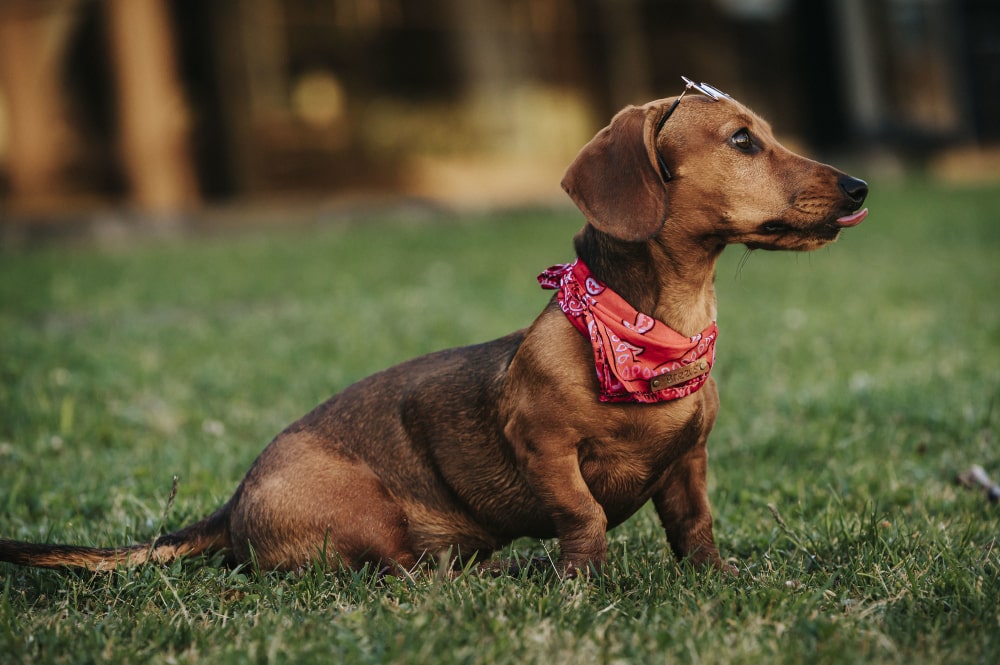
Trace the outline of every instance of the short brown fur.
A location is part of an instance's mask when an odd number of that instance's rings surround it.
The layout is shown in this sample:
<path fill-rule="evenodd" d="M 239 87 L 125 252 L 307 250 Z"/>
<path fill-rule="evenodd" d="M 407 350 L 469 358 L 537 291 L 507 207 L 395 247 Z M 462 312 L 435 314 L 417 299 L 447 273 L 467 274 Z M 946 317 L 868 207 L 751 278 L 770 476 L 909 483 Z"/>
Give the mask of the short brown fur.
<path fill-rule="evenodd" d="M 205 520 L 142 546 L 106 549 L 0 541 L 0 561 L 47 567 L 77 566 L 95 569 L 221 550 L 230 564 L 254 560 L 263 568 L 296 569 L 320 558 L 356 567 L 368 562 L 390 573 L 449 555 L 458 564 L 475 556 L 479 562 L 516 537 L 558 538 L 562 573 L 600 568 L 606 557 L 606 532 L 652 500 L 675 556 L 727 570 L 714 541 L 706 484 L 707 440 L 719 406 L 714 380 L 684 399 L 656 404 L 600 403 L 591 347 L 552 301 L 530 327 L 494 341 L 417 358 L 353 384 L 280 433 L 258 458 L 229 502 Z M 836 220 L 859 208 L 867 189 L 862 182 L 786 150 L 774 138 L 768 125 L 738 102 L 687 95 L 657 137 L 654 129 L 673 99 L 624 109 L 584 147 L 567 172 L 562 184 L 588 221 L 575 240 L 576 251 L 595 275 L 635 306 L 685 335 L 698 333 L 716 319 L 715 262 L 727 244 L 740 243 L 752 248 L 811 250 L 835 239 L 843 226 Z M 740 150 L 731 137 L 745 127 L 756 139 L 758 151 Z M 664 183 L 657 166 L 657 151 L 670 166 L 672 178 Z"/>

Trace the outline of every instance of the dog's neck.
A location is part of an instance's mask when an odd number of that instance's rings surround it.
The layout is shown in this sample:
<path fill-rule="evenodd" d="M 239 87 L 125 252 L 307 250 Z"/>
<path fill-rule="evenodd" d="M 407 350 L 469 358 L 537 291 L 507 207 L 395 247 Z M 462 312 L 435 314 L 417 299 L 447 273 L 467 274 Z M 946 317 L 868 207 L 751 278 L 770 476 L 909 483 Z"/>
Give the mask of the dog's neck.
<path fill-rule="evenodd" d="M 596 229 L 589 223 L 574 239 L 576 252 L 597 279 L 609 286 L 637 310 L 650 315 L 686 336 L 697 334 L 716 319 L 716 299 L 714 287 L 715 263 L 722 249 L 707 250 L 694 244 L 688 246 L 681 242 L 672 242 L 662 234 L 646 242 L 630 242 L 617 239 Z"/>

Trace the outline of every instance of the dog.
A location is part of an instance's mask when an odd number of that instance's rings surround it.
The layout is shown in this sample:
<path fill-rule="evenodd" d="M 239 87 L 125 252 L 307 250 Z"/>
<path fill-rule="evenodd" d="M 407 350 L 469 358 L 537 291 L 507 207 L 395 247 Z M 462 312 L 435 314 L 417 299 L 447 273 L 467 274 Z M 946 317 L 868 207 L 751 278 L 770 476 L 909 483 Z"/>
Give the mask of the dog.
<path fill-rule="evenodd" d="M 577 261 L 547 270 L 539 280 L 557 292 L 531 326 L 490 342 L 432 353 L 400 364 L 351 385 L 278 434 L 255 461 L 230 500 L 206 519 L 144 544 L 110 549 L 0 540 L 0 561 L 37 567 L 102 569 L 220 551 L 229 565 L 253 561 L 262 569 L 294 570 L 322 561 L 358 568 L 369 565 L 385 573 L 404 573 L 443 559 L 457 571 L 468 565 L 514 570 L 518 564 L 488 560 L 495 551 L 519 537 L 558 538 L 557 569 L 565 576 L 600 572 L 606 558 L 606 533 L 651 500 L 676 558 L 735 573 L 716 548 L 706 487 L 707 443 L 720 403 L 711 373 L 716 335 L 715 262 L 728 244 L 771 250 L 814 250 L 866 218 L 867 183 L 783 148 L 765 121 L 718 89 L 686 79 L 682 95 L 623 109 L 579 152 L 561 183 L 587 221 L 574 239 Z"/>

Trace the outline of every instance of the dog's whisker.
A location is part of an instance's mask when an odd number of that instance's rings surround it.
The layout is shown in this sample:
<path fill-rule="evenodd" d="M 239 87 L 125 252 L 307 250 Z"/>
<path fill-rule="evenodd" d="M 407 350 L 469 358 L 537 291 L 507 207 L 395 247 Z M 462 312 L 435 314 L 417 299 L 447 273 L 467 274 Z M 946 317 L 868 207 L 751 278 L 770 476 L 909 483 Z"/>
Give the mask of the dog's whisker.
<path fill-rule="evenodd" d="M 735 279 L 738 280 L 742 278 L 742 274 L 743 270 L 749 259 L 753 251 L 751 248 L 745 248 L 743 253 L 739 259 L 735 273 Z"/>

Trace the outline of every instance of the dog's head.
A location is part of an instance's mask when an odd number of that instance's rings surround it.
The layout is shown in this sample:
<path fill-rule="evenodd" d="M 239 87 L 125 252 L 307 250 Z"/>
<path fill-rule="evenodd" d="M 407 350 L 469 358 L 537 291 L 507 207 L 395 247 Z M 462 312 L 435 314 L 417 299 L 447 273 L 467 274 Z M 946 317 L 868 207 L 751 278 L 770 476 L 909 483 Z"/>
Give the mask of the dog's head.
<path fill-rule="evenodd" d="M 785 149 L 774 137 L 770 125 L 746 107 L 726 96 L 710 97 L 695 94 L 652 102 L 623 110 L 583 148 L 566 173 L 562 185 L 593 227 L 623 240 L 644 241 L 668 229 L 709 245 L 744 244 L 749 248 L 813 250 L 836 239 L 842 229 L 861 223 L 868 210 L 859 210 L 869 191 L 865 182 Z"/>

